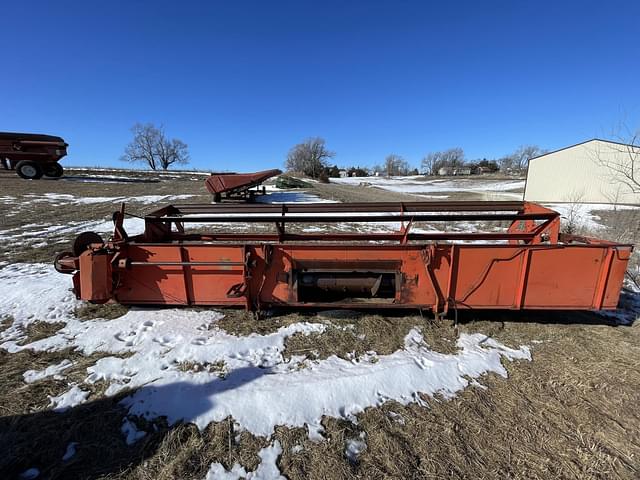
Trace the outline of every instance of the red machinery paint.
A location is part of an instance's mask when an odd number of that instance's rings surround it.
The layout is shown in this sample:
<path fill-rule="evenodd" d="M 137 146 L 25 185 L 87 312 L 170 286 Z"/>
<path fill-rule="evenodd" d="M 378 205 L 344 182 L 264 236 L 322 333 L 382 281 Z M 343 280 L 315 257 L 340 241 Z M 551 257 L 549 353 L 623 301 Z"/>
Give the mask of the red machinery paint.
<path fill-rule="evenodd" d="M 74 287 L 78 298 L 97 303 L 113 300 L 125 304 L 234 306 L 254 310 L 280 306 L 299 308 L 396 308 L 429 309 L 438 314 L 453 309 L 616 309 L 627 263 L 633 246 L 559 233 L 559 213 L 529 202 L 413 202 L 393 203 L 246 205 L 169 205 L 145 216 L 146 233 L 129 238 L 123 230 L 124 208 L 115 215 L 115 232 L 110 242 L 103 242 L 93 234 L 79 238 L 72 253 L 60 255 L 55 262 L 58 271 L 74 274 Z M 364 224 L 383 223 L 399 224 L 398 230 L 385 233 L 334 233 L 326 225 L 321 233 L 289 230 L 305 224 L 327 225 L 339 222 Z M 220 224 L 275 225 L 275 230 L 242 233 L 221 231 Z M 485 231 L 441 231 L 452 222 L 484 222 Z M 207 233 L 189 233 L 184 226 L 194 222 L 214 224 Z M 418 226 L 441 225 L 439 231 L 425 231 Z"/>
<path fill-rule="evenodd" d="M 22 133 L 0 132 L 0 164 L 6 169 L 15 169 L 19 176 L 26 179 L 38 179 L 44 176 L 57 178 L 63 176 L 63 168 L 59 162 L 67 153 L 68 144 L 60 137 L 48 135 L 28 133 Z"/>
<path fill-rule="evenodd" d="M 221 201 L 223 193 L 226 198 L 251 198 L 255 192 L 250 189 L 256 187 L 268 179 L 283 173 L 277 169 L 274 169 L 251 173 L 212 173 L 205 183 L 207 188 L 214 196 L 214 201 Z"/>

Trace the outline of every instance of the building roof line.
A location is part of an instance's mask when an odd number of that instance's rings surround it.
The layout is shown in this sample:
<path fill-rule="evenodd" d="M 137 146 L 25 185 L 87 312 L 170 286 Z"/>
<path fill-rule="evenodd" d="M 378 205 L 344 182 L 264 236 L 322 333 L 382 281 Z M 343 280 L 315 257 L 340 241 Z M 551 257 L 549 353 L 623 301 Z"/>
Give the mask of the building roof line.
<path fill-rule="evenodd" d="M 546 152 L 540 155 L 530 158 L 527 162 L 552 154 L 559 152 L 578 146 L 586 144 L 592 142 L 597 141 L 629 147 L 636 148 L 640 148 L 636 145 L 613 141 L 595 137 L 590 139 L 552 151 Z"/>

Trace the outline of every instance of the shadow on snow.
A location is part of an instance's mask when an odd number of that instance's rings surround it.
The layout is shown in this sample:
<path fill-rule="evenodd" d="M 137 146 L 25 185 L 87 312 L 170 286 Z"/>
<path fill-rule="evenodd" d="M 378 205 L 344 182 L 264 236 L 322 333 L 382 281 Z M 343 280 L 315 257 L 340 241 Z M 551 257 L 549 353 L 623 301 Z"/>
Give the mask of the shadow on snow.
<path fill-rule="evenodd" d="M 105 397 L 79 405 L 62 412 L 48 410 L 27 414 L 0 417 L 0 478 L 18 478 L 21 473 L 31 468 L 37 468 L 40 472 L 39 479 L 54 478 L 74 479 L 79 478 L 91 478 L 120 472 L 127 468 L 132 468 L 153 456 L 168 433 L 182 423 L 187 423 L 211 409 L 215 401 L 215 395 L 247 384 L 268 373 L 268 369 L 245 367 L 233 371 L 224 379 L 217 378 L 205 383 L 178 382 L 157 386 L 149 385 L 132 392 L 122 393 L 113 397 Z M 170 427 L 164 417 L 147 422 L 143 418 L 128 416 L 127 404 L 143 404 L 152 398 L 155 405 L 159 403 L 173 411 L 181 419 Z M 132 445 L 127 445 L 121 428 L 126 417 L 148 433 Z M 71 442 L 77 442 L 76 454 L 65 461 L 61 460 Z"/>

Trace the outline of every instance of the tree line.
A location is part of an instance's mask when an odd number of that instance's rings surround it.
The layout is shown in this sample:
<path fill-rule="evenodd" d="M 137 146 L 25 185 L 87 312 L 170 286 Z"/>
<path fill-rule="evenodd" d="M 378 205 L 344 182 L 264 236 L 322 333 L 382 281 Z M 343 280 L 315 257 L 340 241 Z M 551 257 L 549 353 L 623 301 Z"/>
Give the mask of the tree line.
<path fill-rule="evenodd" d="M 352 166 L 342 169 L 331 162 L 336 153 L 327 148 L 325 140 L 320 137 L 312 137 L 294 146 L 287 155 L 285 166 L 288 171 L 302 173 L 309 177 L 322 180 L 340 176 L 342 170 L 349 176 L 362 176 L 377 175 L 390 176 L 451 174 L 457 169 L 469 169 L 470 171 L 518 173 L 525 172 L 528 160 L 545 152 L 536 145 L 521 146 L 509 155 L 496 159 L 467 159 L 462 148 L 458 147 L 428 153 L 421 161 L 419 170 L 401 156 L 393 153 L 386 156 L 383 163 L 370 167 Z M 179 139 L 167 137 L 163 126 L 158 127 L 150 124 L 137 124 L 132 127 L 133 139 L 127 146 L 121 159 L 128 162 L 143 163 L 153 170 L 160 169 L 167 170 L 171 165 L 189 163 L 188 146 Z"/>
<path fill-rule="evenodd" d="M 536 145 L 525 145 L 518 148 L 513 152 L 497 159 L 467 159 L 462 148 L 457 147 L 441 151 L 431 152 L 424 156 L 420 164 L 420 170 L 412 165 L 400 155 L 390 154 L 386 157 L 383 163 L 369 168 L 357 166 L 353 166 L 341 169 L 336 164 L 331 164 L 331 159 L 335 158 L 335 153 L 327 148 L 325 140 L 320 137 L 314 137 L 296 145 L 289 151 L 285 163 L 286 171 L 302 173 L 312 178 L 323 180 L 340 176 L 340 171 L 344 170 L 347 176 L 367 176 L 371 175 L 398 176 L 423 174 L 428 175 L 449 174 L 457 169 L 468 169 L 474 172 L 501 172 L 518 174 L 525 172 L 529 160 L 546 152 Z"/>

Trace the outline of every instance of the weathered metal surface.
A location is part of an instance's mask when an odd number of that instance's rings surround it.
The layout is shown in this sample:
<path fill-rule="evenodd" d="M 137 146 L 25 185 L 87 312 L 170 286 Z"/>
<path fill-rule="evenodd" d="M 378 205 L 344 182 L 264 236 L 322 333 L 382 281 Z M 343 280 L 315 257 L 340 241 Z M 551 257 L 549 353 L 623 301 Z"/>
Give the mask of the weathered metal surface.
<path fill-rule="evenodd" d="M 256 187 L 271 177 L 276 176 L 282 173 L 279 169 L 273 169 L 251 173 L 212 173 L 205 183 L 207 188 L 214 196 L 217 202 L 221 199 L 223 194 L 228 198 L 248 196 L 251 188 Z"/>
<path fill-rule="evenodd" d="M 147 215 L 145 234 L 128 238 L 122 227 L 124 209 L 116 214 L 116 230 L 112 240 L 103 244 L 90 243 L 79 256 L 71 254 L 56 260 L 57 268 L 64 273 L 74 272 L 74 285 L 78 298 L 94 302 L 116 301 L 126 304 L 209 305 L 243 307 L 254 311 L 276 306 L 303 308 L 400 308 L 429 309 L 437 313 L 460 309 L 615 309 L 632 246 L 559 233 L 559 213 L 528 202 L 414 202 L 410 203 L 251 205 L 169 205 Z M 344 233 L 291 231 L 299 224 L 341 222 L 399 224 L 398 230 L 387 233 Z M 451 222 L 477 222 L 490 227 L 470 232 L 425 231 L 415 225 L 447 225 Z M 219 231 L 222 224 L 275 224 L 274 232 L 240 233 Z M 189 233 L 185 228 L 192 222 L 216 224 L 208 233 Z"/>

